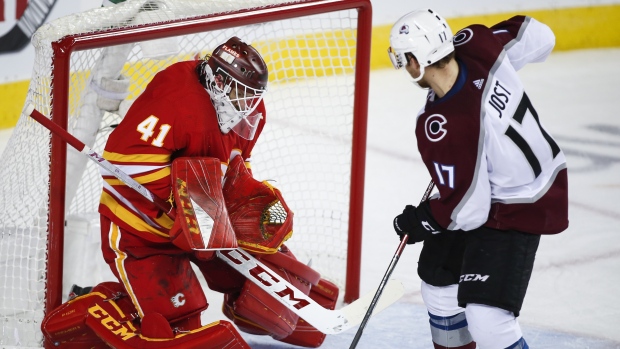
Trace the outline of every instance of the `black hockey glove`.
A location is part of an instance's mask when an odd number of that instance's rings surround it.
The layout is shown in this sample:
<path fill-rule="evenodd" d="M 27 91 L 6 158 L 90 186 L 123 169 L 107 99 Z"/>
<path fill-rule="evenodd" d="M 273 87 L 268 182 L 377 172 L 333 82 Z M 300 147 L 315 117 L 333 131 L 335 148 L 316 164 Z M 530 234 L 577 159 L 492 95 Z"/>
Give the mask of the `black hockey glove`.
<path fill-rule="evenodd" d="M 416 207 L 408 204 L 403 211 L 403 213 L 394 218 L 393 225 L 396 232 L 401 238 L 406 234 L 410 235 L 406 244 L 413 244 L 417 242 L 420 242 L 431 236 L 432 234 L 442 232 L 440 227 L 433 218 L 430 209 L 430 205 L 427 200 Z"/>

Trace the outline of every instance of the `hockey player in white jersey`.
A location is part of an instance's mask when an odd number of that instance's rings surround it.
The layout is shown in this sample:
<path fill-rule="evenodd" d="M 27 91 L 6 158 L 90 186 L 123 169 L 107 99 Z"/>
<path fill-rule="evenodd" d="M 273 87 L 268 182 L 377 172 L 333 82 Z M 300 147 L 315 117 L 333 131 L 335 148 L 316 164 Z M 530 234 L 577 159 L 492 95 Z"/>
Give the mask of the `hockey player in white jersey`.
<path fill-rule="evenodd" d="M 399 237 L 408 234 L 408 243 L 424 242 L 418 265 L 422 295 L 429 314 L 434 348 L 504 348 L 519 349 L 528 348 L 517 320 L 528 285 L 541 235 L 561 233 L 568 225 L 567 169 L 564 154 L 542 123 L 516 72 L 528 63 L 544 61 L 554 47 L 555 37 L 549 27 L 527 16 L 516 16 L 493 26 L 471 25 L 453 35 L 446 21 L 431 9 L 412 11 L 398 20 L 391 30 L 389 54 L 396 69 L 404 68 L 418 86 L 429 89 L 427 101 L 417 116 L 416 135 L 419 152 L 439 192 L 417 207 L 408 205 L 392 222 Z"/>

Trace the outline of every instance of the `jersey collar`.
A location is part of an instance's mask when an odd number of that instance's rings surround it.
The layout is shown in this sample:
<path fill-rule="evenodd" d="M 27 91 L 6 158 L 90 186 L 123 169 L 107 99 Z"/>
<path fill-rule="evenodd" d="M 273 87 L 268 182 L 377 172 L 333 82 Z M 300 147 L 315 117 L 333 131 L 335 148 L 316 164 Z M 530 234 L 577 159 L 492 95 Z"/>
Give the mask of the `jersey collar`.
<path fill-rule="evenodd" d="M 448 93 L 441 98 L 437 98 L 436 94 L 434 92 L 430 92 L 434 95 L 428 100 L 433 104 L 441 103 L 449 99 L 456 94 L 462 89 L 465 84 L 467 75 L 467 69 L 465 65 L 457 58 L 456 60 L 459 66 L 459 74 L 456 81 L 452 88 L 448 92 Z"/>

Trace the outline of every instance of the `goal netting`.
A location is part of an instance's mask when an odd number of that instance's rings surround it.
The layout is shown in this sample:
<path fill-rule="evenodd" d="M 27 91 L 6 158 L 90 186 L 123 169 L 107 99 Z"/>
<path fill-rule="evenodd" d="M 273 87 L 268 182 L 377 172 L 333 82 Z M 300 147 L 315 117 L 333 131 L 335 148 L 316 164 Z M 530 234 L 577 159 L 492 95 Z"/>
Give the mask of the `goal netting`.
<path fill-rule="evenodd" d="M 232 36 L 237 36 L 257 48 L 268 64 L 270 80 L 265 99 L 268 123 L 253 152 L 253 171 L 256 178 L 274 180 L 295 214 L 294 234 L 287 244 L 298 258 L 338 285 L 347 302 L 358 297 L 368 81 L 370 42 L 370 0 L 352 0 L 128 0 L 118 4 L 64 17 L 44 25 L 33 36 L 32 43 L 36 48 L 35 64 L 26 101 L 96 151 L 102 153 L 107 136 L 156 72 L 176 62 L 204 56 Z M 41 347 L 40 324 L 45 312 L 66 300 L 68 290 L 73 282 L 85 286 L 112 279 L 99 254 L 99 218 L 97 211 L 101 189 L 101 180 L 98 167 L 31 119 L 22 114 L 0 159 L 0 343 L 4 347 Z"/>

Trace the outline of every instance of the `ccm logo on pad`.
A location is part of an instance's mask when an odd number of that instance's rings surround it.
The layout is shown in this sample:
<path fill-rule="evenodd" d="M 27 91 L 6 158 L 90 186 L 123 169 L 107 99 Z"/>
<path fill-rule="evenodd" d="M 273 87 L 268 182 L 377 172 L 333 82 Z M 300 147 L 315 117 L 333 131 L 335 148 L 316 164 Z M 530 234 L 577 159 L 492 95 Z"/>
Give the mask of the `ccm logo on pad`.
<path fill-rule="evenodd" d="M 234 263 L 238 265 L 242 265 L 249 272 L 249 276 L 256 280 L 261 284 L 274 291 L 279 296 L 281 300 L 293 306 L 297 309 L 301 309 L 305 307 L 309 304 L 309 301 L 305 299 L 306 295 L 302 293 L 300 298 L 296 298 L 295 291 L 289 287 L 278 275 L 274 275 L 240 253 L 234 249 L 229 251 L 221 251 L 221 254 Z"/>
<path fill-rule="evenodd" d="M 115 335 L 120 337 L 124 341 L 137 335 L 135 332 L 125 324 L 121 324 L 116 320 L 105 310 L 97 304 L 96 304 L 88 309 L 89 314 L 99 320 L 102 326 L 103 326 L 110 331 Z"/>

